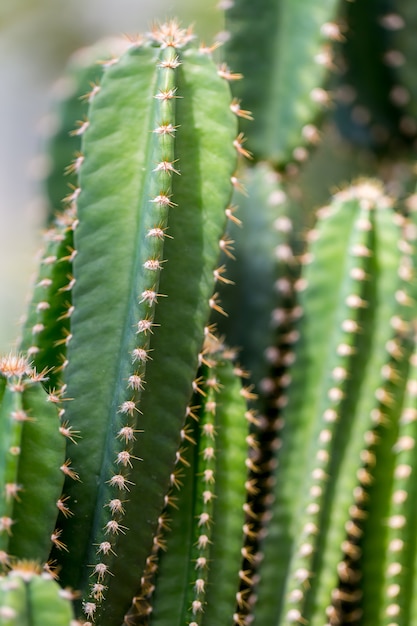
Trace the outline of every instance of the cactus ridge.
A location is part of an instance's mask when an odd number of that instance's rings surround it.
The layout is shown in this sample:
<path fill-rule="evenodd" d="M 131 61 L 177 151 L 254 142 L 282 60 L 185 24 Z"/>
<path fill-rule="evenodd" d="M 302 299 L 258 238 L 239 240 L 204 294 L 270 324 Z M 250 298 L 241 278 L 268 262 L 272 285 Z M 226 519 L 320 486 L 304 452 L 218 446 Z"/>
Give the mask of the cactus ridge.
<path fill-rule="evenodd" d="M 413 453 L 416 437 L 415 403 L 416 365 L 415 338 L 410 361 L 410 370 L 407 380 L 407 385 L 399 423 L 397 440 L 394 446 L 395 462 L 390 502 L 387 544 L 388 548 L 382 599 L 381 616 L 386 624 L 395 622 L 400 625 L 410 623 L 415 616 L 415 603 L 413 599 L 413 591 L 415 584 L 415 571 L 414 567 L 416 551 L 415 529 L 415 513 L 412 501 L 416 487 L 415 482 Z"/>
<path fill-rule="evenodd" d="M 329 104 L 329 97 L 323 86 L 328 69 L 332 67 L 332 56 L 329 41 L 340 38 L 341 34 L 334 20 L 338 2 L 331 0 L 307 7 L 292 3 L 266 0 L 256 7 L 249 1 L 234 2 L 226 12 L 226 24 L 230 37 L 226 45 L 226 56 L 230 65 L 245 76 L 245 80 L 234 88 L 236 97 L 243 100 L 253 113 L 254 121 L 243 126 L 248 136 L 248 146 L 257 159 L 268 159 L 281 167 L 293 160 L 304 160 L 306 155 L 304 145 L 316 143 L 319 137 L 318 131 L 314 126 L 315 119 L 323 106 Z M 260 10 L 266 19 L 256 19 Z M 293 106 L 294 98 L 298 106 Z"/>
<path fill-rule="evenodd" d="M 183 439 L 177 455 L 176 469 L 171 477 L 171 486 L 166 498 L 167 505 L 161 517 L 152 552 L 147 562 L 146 579 L 142 584 L 142 594 L 133 600 L 135 609 L 147 624 L 214 624 L 227 613 L 232 618 L 238 604 L 236 593 L 240 575 L 238 566 L 244 530 L 244 513 L 247 440 L 245 391 L 233 371 L 233 367 L 218 342 L 211 339 L 209 349 L 202 352 L 203 363 L 194 385 L 194 396 L 188 409 Z M 175 611 L 170 599 L 177 598 Z M 241 513 L 240 520 L 235 514 L 240 507 Z M 179 532 L 183 539 L 178 542 Z"/>
<path fill-rule="evenodd" d="M 40 262 L 40 271 L 34 287 L 27 318 L 24 323 L 19 344 L 20 350 L 26 352 L 38 371 L 48 370 L 47 386 L 49 390 L 58 390 L 62 385 L 61 371 L 66 361 L 66 348 L 70 338 L 70 318 L 73 310 L 71 298 L 72 277 L 72 263 L 75 253 L 73 246 L 73 232 L 77 222 L 73 208 L 69 208 L 57 218 L 55 227 L 50 229 L 45 235 L 45 247 Z"/>
<path fill-rule="evenodd" d="M 82 127 L 86 119 L 89 104 L 99 88 L 99 84 L 104 70 L 105 59 L 111 59 L 128 48 L 129 42 L 122 38 L 112 38 L 99 41 L 93 45 L 79 50 L 72 55 L 67 65 L 65 76 L 57 81 L 53 88 L 53 101 L 50 113 L 43 123 L 41 142 L 43 153 L 43 159 L 46 163 L 46 174 L 43 183 L 47 204 L 47 223 L 53 226 L 57 216 L 66 208 L 63 199 L 69 193 L 68 188 L 74 190 L 77 186 L 78 171 L 83 159 L 81 152 Z M 80 121 L 74 130 L 76 120 Z"/>
<path fill-rule="evenodd" d="M 175 130 L 174 104 L 175 98 L 170 96 L 175 92 L 173 74 L 178 62 L 175 49 L 169 47 L 164 50 L 158 63 L 161 69 L 155 97 L 157 104 L 153 122 L 162 119 L 165 124 L 154 127 L 155 135 L 154 145 L 148 157 L 150 163 L 156 163 L 150 183 L 148 192 L 151 198 L 149 209 L 142 218 L 145 225 L 143 237 L 138 247 L 140 251 L 140 258 L 138 262 L 144 269 L 142 282 L 136 286 L 139 296 L 137 315 L 137 341 L 131 353 L 135 368 L 128 378 L 127 392 L 118 409 L 122 417 L 117 427 L 117 438 L 113 443 L 114 435 L 113 429 L 109 430 L 108 441 L 105 447 L 108 456 L 103 462 L 104 467 L 110 466 L 115 461 L 115 468 L 109 478 L 101 481 L 110 487 L 103 487 L 97 506 L 101 520 L 95 522 L 96 532 L 92 544 L 103 548 L 98 561 L 92 572 L 97 576 L 92 586 L 92 599 L 99 602 L 104 595 L 105 586 L 103 582 L 111 571 L 107 559 L 111 562 L 113 553 L 117 553 L 116 540 L 111 536 L 125 533 L 128 529 L 123 524 L 124 506 L 123 499 L 134 485 L 129 476 L 129 470 L 135 462 L 141 460 L 132 447 L 133 434 L 137 429 L 136 414 L 140 413 L 140 397 L 146 383 L 146 368 L 157 299 L 164 296 L 158 293 L 159 278 L 163 265 L 163 234 L 167 224 L 168 210 L 172 207 L 171 194 L 171 179 L 174 174 L 180 175 L 174 166 L 173 151 L 173 134 Z M 107 545 L 109 537 L 113 538 L 112 548 L 107 550 Z"/>
<path fill-rule="evenodd" d="M 17 558 L 30 558 L 46 564 L 53 540 L 58 541 L 60 531 L 55 528 L 63 482 L 61 467 L 65 458 L 65 441 L 59 430 L 58 412 L 41 385 L 46 379 L 45 373 L 37 373 L 25 357 L 12 354 L 0 360 L 0 430 L 2 450 L 0 472 L 0 549 L 2 569 Z M 41 526 L 36 522 L 40 515 L 44 521 Z"/>
<path fill-rule="evenodd" d="M 358 371 L 357 356 L 364 349 L 361 345 L 375 310 L 375 280 L 370 279 L 374 266 L 377 247 L 372 224 L 376 220 L 378 237 L 385 237 L 386 223 L 391 222 L 391 232 L 398 238 L 398 229 L 388 207 L 388 201 L 375 186 L 364 184 L 336 196 L 334 207 L 321 213 L 328 218 L 319 221 L 319 234 L 308 256 L 310 262 L 299 285 L 306 290 L 300 296 L 300 306 L 307 312 L 319 303 L 320 286 L 324 278 L 320 263 L 326 264 L 329 257 L 335 258 L 334 241 L 340 242 L 332 228 L 349 229 L 352 233 L 349 243 L 347 237 L 344 252 L 339 248 L 339 255 L 346 254 L 346 258 L 334 272 L 334 287 L 315 329 L 311 328 L 312 344 L 308 347 L 306 323 L 313 323 L 310 316 L 299 326 L 304 340 L 297 348 L 297 370 L 294 365 L 289 373 L 306 376 L 308 362 L 312 368 L 312 378 L 322 376 L 322 383 L 313 383 L 311 396 L 308 395 L 307 376 L 301 384 L 306 388 L 302 398 L 296 395 L 297 381 L 293 378 L 288 405 L 284 411 L 283 445 L 278 455 L 281 473 L 286 465 L 286 448 L 290 430 L 294 446 L 296 429 L 295 415 L 303 416 L 291 403 L 302 401 L 308 409 L 304 416 L 302 449 L 311 450 L 307 454 L 305 472 L 310 478 L 305 486 L 300 483 L 299 501 L 291 493 L 291 506 L 293 513 L 289 513 L 290 500 L 284 499 L 283 486 L 278 473 L 275 490 L 276 500 L 273 509 L 276 525 L 272 521 L 264 548 L 265 559 L 260 572 L 262 577 L 269 560 L 288 559 L 289 572 L 282 571 L 283 580 L 275 585 L 280 586 L 288 579 L 283 607 L 279 609 L 287 623 L 301 619 L 319 620 L 330 599 L 329 580 L 320 577 L 321 566 L 328 572 L 335 571 L 333 585 L 337 579 L 336 569 L 345 520 L 342 519 L 341 510 L 347 515 L 348 502 L 341 500 L 347 489 L 334 488 L 334 481 L 340 481 L 345 486 L 354 474 L 366 428 L 363 421 L 353 421 L 354 407 L 359 402 L 358 414 L 369 415 L 371 408 L 362 408 L 356 391 Z M 291 552 L 269 555 L 272 542 L 277 550 L 277 534 L 288 528 L 289 515 L 295 515 L 296 527 L 293 537 L 298 537 Z M 387 285 L 398 281 L 398 257 L 389 252 L 386 256 Z M 390 330 L 389 322 L 396 312 L 392 307 L 385 310 L 380 323 L 380 332 Z M 313 359 L 314 341 L 327 346 L 320 365 Z M 317 529 L 325 527 L 323 519 L 331 519 L 334 530 L 326 533 L 326 544 L 321 543 L 324 538 Z M 346 420 L 345 426 L 352 429 L 348 449 L 343 450 L 347 442 L 343 436 L 337 434 Z M 315 405 L 317 409 L 317 421 L 313 420 L 310 410 Z M 301 462 L 299 458 L 294 473 L 294 486 Z M 309 591 L 305 589 L 305 580 L 309 580 Z M 310 580 L 312 570 L 316 573 L 314 580 Z M 329 446 L 339 450 L 337 456 Z M 389 341 L 389 335 L 379 345 Z M 392 303 L 392 295 L 385 298 Z M 379 361 L 378 370 L 384 364 Z M 378 295 L 378 302 L 384 298 Z"/>
<path fill-rule="evenodd" d="M 68 590 L 62 590 L 50 574 L 42 573 L 41 569 L 36 563 L 27 560 L 17 562 L 7 576 L 0 577 L 0 623 L 4 626 L 15 626 L 25 624 L 42 624 L 46 626 L 81 626 L 80 622 L 73 620 L 72 600 L 75 595 Z"/>

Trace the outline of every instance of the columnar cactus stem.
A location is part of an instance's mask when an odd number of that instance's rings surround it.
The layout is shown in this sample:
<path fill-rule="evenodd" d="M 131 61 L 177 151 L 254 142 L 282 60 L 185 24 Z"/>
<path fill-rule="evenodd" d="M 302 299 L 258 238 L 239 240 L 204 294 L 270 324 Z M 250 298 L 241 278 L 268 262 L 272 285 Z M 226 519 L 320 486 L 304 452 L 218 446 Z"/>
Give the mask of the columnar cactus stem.
<path fill-rule="evenodd" d="M 278 2 L 274 0 L 265 0 L 255 5 L 249 0 L 235 0 L 226 13 L 226 24 L 230 34 L 227 44 L 227 59 L 234 70 L 242 73 L 246 79 L 235 87 L 235 93 L 253 113 L 254 121 L 244 126 L 249 140 L 248 146 L 257 159 L 267 159 L 281 166 L 293 160 L 304 159 L 305 149 L 297 154 L 297 149 L 306 144 L 315 144 L 319 138 L 317 130 L 313 125 L 322 106 L 329 103 L 329 97 L 323 87 L 328 68 L 332 66 L 331 50 L 328 44 L 332 39 L 341 37 L 340 31 L 334 21 L 338 0 L 333 0 L 305 5 L 285 0 Z M 264 19 L 258 19 L 261 13 Z"/>
<path fill-rule="evenodd" d="M 392 295 L 399 283 L 400 254 L 397 247 L 400 235 L 387 199 L 375 185 L 363 184 L 336 197 L 336 203 L 320 226 L 320 233 L 311 250 L 311 262 L 302 278 L 307 288 L 300 298 L 305 320 L 301 325 L 302 342 L 299 347 L 289 399 L 284 415 L 283 447 L 278 456 L 280 471 L 277 476 L 276 495 L 269 537 L 264 547 L 265 557 L 260 574 L 271 580 L 276 567 L 276 588 L 285 588 L 282 609 L 277 606 L 275 615 L 280 615 L 284 624 L 306 619 L 317 625 L 324 619 L 325 611 L 330 602 L 332 586 L 337 583 L 337 567 L 350 503 L 349 494 L 355 487 L 354 477 L 360 466 L 360 454 L 363 438 L 371 427 L 375 402 L 369 388 L 378 394 L 379 382 L 374 372 L 380 372 L 387 360 L 384 345 L 392 339 L 395 332 L 391 325 L 399 314 L 400 306 Z M 370 352 L 369 361 L 359 363 L 358 359 L 371 335 L 372 327 L 376 350 Z M 261 613 L 272 601 L 265 602 L 266 584 L 259 591 L 260 618 L 270 619 Z M 329 292 L 324 291 L 330 286 L 328 258 L 333 258 L 334 283 Z M 294 457 L 294 444 L 307 451 L 302 469 L 302 456 Z M 336 234 L 339 228 L 351 233 L 341 247 L 341 239 Z M 365 375 L 369 383 L 358 391 L 359 382 Z M 294 551 L 288 552 L 291 536 L 295 538 Z M 320 306 L 321 313 L 313 318 L 311 312 Z M 296 497 L 295 484 L 301 489 Z M 286 535 L 294 526 L 294 534 Z M 321 356 L 316 353 L 320 344 Z M 311 366 L 311 380 L 308 372 Z M 289 564 L 286 572 L 286 558 Z"/>
<path fill-rule="evenodd" d="M 60 498 L 64 478 L 61 469 L 65 460 L 65 440 L 59 430 L 59 421 L 56 408 L 41 386 L 46 377 L 44 373 L 37 374 L 25 357 L 17 355 L 11 355 L 0 360 L 0 439 L 1 443 L 0 486 L 0 564 L 1 570 L 16 558 L 28 558 L 46 562 L 51 548 L 51 542 L 58 541 L 60 531 L 55 529 L 58 510 L 65 505 Z"/>
<path fill-rule="evenodd" d="M 413 495 L 416 489 L 414 464 L 416 433 L 416 354 L 415 345 L 410 360 L 410 370 L 399 425 L 397 441 L 394 446 L 395 462 L 390 509 L 388 518 L 387 557 L 384 588 L 382 594 L 382 604 L 381 608 L 382 624 L 396 624 L 403 626 L 413 622 L 415 615 L 415 606 L 414 595 L 415 583 L 414 566 L 416 558 L 416 544 L 415 529 L 416 517 L 413 502 Z"/>
<path fill-rule="evenodd" d="M 66 363 L 66 348 L 71 337 L 70 328 L 70 319 L 73 309 L 71 299 L 71 290 L 73 281 L 72 270 L 72 263 L 75 253 L 73 246 L 73 236 L 77 221 L 73 207 L 68 209 L 60 214 L 54 227 L 48 230 L 45 236 L 45 249 L 40 261 L 40 270 L 36 279 L 27 318 L 22 329 L 22 336 L 19 343 L 20 349 L 26 352 L 38 371 L 48 370 L 48 377 L 45 386 L 52 391 L 60 388 L 62 384 L 62 369 Z"/>
<path fill-rule="evenodd" d="M 248 444 L 247 435 L 245 391 L 234 373 L 232 365 L 216 342 L 214 351 L 204 352 L 204 364 L 200 370 L 192 405 L 187 411 L 186 436 L 177 455 L 177 468 L 171 479 L 172 486 L 167 498 L 167 507 L 160 521 L 160 530 L 156 538 L 154 554 L 148 563 L 148 577 L 143 586 L 143 595 L 135 600 L 136 609 L 153 626 L 190 624 L 213 625 L 226 617 L 231 623 L 239 618 L 235 611 L 243 608 L 244 603 L 238 596 L 242 540 L 245 531 L 244 520 L 245 488 L 244 477 L 246 473 L 245 462 Z M 176 597 L 175 605 L 170 601 Z"/>
<path fill-rule="evenodd" d="M 392 11 L 386 12 L 381 21 L 388 34 L 388 48 L 384 56 L 385 63 L 390 68 L 394 78 L 394 84 L 389 93 L 391 99 L 401 112 L 399 123 L 399 130 L 408 138 L 415 139 L 417 131 L 416 114 L 416 90 L 414 84 L 414 70 L 415 46 L 414 27 L 417 18 L 416 7 L 410 0 L 403 0 L 392 7 Z"/>
<path fill-rule="evenodd" d="M 37 624 L 45 626 L 76 626 L 81 624 L 73 619 L 73 614 L 71 602 L 74 596 L 71 592 L 62 590 L 57 583 L 49 574 L 41 573 L 40 569 L 35 563 L 28 561 L 23 561 L 16 564 L 10 573 L 5 577 L 0 577 L 0 625 L 5 626 L 21 626 L 25 624 Z"/>
<path fill-rule="evenodd" d="M 62 582 L 82 590 L 86 615 L 106 625 L 124 616 L 149 553 L 178 447 L 185 411 L 190 396 L 210 307 L 219 306 L 212 295 L 216 277 L 215 271 L 232 188 L 231 180 L 236 164 L 236 120 L 230 108 L 230 91 L 206 52 L 189 46 L 193 36 L 173 23 L 153 32 L 149 43 L 135 42 L 121 58 L 107 67 L 90 107 L 82 144 L 83 159 L 79 174 L 79 187 L 72 196 L 80 219 L 74 237 L 71 331 L 64 374 L 64 403 L 60 416 L 80 438 L 69 442 L 68 455 L 81 481 L 68 480 L 65 489 L 75 516 L 63 520 L 62 540 L 69 552 L 54 555 L 62 565 Z M 112 584 L 121 576 L 127 584 Z M 104 597 L 107 602 L 102 612 L 99 607 Z"/>
<path fill-rule="evenodd" d="M 396 84 L 395 61 L 396 54 L 392 47 L 390 23 L 397 22 L 386 5 L 371 0 L 366 6 L 360 3 L 344 3 L 342 14 L 345 25 L 344 35 L 337 46 L 336 57 L 336 64 L 347 69 L 334 77 L 334 88 L 337 104 L 336 117 L 341 132 L 363 147 L 373 147 L 377 152 L 390 147 L 392 151 L 401 145 L 400 137 L 405 128 L 401 128 L 400 118 L 403 114 L 400 104 L 400 94 L 396 94 L 399 88 Z M 390 63 L 390 56 L 394 62 Z"/>
<path fill-rule="evenodd" d="M 77 174 L 82 161 L 81 148 L 82 128 L 87 116 L 89 103 L 99 88 L 99 84 L 106 63 L 127 49 L 129 45 L 128 40 L 121 37 L 101 40 L 93 45 L 76 51 L 69 60 L 65 74 L 53 87 L 53 101 L 49 115 L 42 121 L 42 140 L 47 173 L 44 182 L 46 196 L 48 224 L 53 225 L 57 215 L 65 208 L 64 198 L 70 193 L 69 189 L 77 188 Z"/>

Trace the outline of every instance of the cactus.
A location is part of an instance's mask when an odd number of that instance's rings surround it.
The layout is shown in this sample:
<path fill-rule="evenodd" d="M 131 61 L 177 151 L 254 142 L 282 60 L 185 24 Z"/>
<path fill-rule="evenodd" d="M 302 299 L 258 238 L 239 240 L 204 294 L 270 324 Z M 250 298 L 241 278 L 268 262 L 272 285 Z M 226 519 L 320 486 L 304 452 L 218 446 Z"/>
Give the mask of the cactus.
<path fill-rule="evenodd" d="M 116 57 L 124 51 L 128 44 L 123 38 L 118 39 L 102 40 L 92 46 L 76 51 L 69 60 L 64 78 L 58 80 L 54 88 L 54 101 L 51 107 L 51 112 L 44 123 L 42 140 L 44 144 L 44 150 L 47 155 L 48 172 L 44 183 L 47 206 L 47 220 L 52 226 L 57 213 L 65 207 L 64 199 L 68 194 L 68 189 L 77 187 L 77 167 L 79 163 L 81 147 L 82 125 L 88 115 L 88 106 L 90 99 L 96 94 L 103 71 L 103 62 L 110 57 Z M 76 121 L 78 125 L 74 127 Z"/>
<path fill-rule="evenodd" d="M 102 62 L 107 43 L 96 46 L 70 64 L 71 89 L 63 92 L 54 113 L 61 118 L 46 144 L 52 168 L 45 185 L 50 207 L 44 246 L 17 352 L 0 360 L 0 566 L 0 623 L 12 624 L 32 586 L 49 584 L 36 601 L 45 624 L 56 611 L 69 626 L 68 602 L 55 610 L 50 599 L 60 584 L 72 602 L 75 619 L 86 626 L 202 626 L 262 624 L 266 626 L 368 624 L 375 626 L 412 626 L 416 620 L 415 452 L 416 392 L 417 208 L 412 146 L 415 141 L 411 26 L 415 13 L 407 0 L 394 10 L 390 3 L 310 2 L 306 8 L 290 0 L 265 0 L 257 7 L 245 0 L 225 3 L 225 50 L 197 44 L 191 30 L 171 21 L 118 45 L 119 55 Z M 33 562 L 28 580 L 21 572 L 24 558 Z"/>
<path fill-rule="evenodd" d="M 16 626 L 20 624 L 30 624 L 48 626 L 68 626 L 78 624 L 73 618 L 71 602 L 73 595 L 69 592 L 62 589 L 50 574 L 42 573 L 36 563 L 28 561 L 19 561 L 7 575 L 0 578 L 0 625 L 5 626 Z"/>
<path fill-rule="evenodd" d="M 65 511 L 65 502 L 61 498 L 63 475 L 61 468 L 65 467 L 65 443 L 56 408 L 41 385 L 47 375 L 33 369 L 25 357 L 11 355 L 0 360 L 0 381 L 1 415 L 0 421 L 2 450 L 1 477 L 0 556 L 0 562 L 2 570 L 8 566 L 11 556 L 47 562 L 50 549 L 51 541 L 58 541 L 59 531 L 55 530 L 55 521 L 59 507 Z"/>

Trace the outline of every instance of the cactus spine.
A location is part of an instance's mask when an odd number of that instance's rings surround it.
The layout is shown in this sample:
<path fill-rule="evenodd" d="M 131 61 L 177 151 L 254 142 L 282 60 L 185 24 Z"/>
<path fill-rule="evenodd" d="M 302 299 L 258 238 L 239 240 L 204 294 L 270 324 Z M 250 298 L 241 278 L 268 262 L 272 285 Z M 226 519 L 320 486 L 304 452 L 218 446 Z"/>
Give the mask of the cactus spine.
<path fill-rule="evenodd" d="M 36 373 L 25 357 L 12 355 L 0 359 L 0 396 L 1 400 L 0 429 L 2 450 L 0 472 L 2 498 L 0 502 L 0 565 L 3 572 L 9 566 L 12 557 L 34 559 L 47 563 L 52 541 L 58 541 L 60 531 L 55 529 L 55 522 L 59 508 L 65 510 L 65 502 L 61 498 L 65 452 L 65 443 L 60 427 L 57 410 L 44 390 L 42 384 L 46 377 L 45 373 Z"/>

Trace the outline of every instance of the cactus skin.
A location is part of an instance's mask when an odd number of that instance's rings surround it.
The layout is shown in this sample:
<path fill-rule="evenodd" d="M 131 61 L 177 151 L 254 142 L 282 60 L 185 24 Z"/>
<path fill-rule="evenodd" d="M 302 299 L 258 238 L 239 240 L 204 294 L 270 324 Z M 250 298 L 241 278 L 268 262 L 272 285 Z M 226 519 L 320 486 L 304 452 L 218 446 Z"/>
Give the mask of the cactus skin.
<path fill-rule="evenodd" d="M 397 441 L 392 449 L 395 453 L 395 461 L 388 519 L 388 528 L 386 564 L 384 585 L 382 589 L 380 611 L 382 624 L 390 624 L 394 614 L 399 625 L 403 626 L 414 622 L 416 615 L 416 611 L 414 591 L 416 583 L 415 570 L 416 552 L 417 548 L 415 530 L 416 517 L 413 502 L 416 491 L 416 479 L 413 465 L 414 461 L 413 443 L 416 439 L 416 422 L 414 418 L 415 404 L 415 394 L 414 389 L 416 377 L 416 345 L 414 336 L 413 349 L 410 359 L 410 371 L 407 377 L 408 381 L 399 422 Z"/>
<path fill-rule="evenodd" d="M 290 307 L 293 300 L 293 284 L 298 276 L 299 264 L 294 255 L 300 246 L 294 231 L 297 207 L 289 195 L 287 182 L 266 163 L 260 163 L 243 171 L 241 179 L 246 191 L 246 195 L 235 193 L 234 205 L 238 207 L 235 218 L 240 221 L 229 223 L 227 233 L 234 242 L 233 260 L 224 254 L 225 274 L 234 285 L 224 284 L 220 290 L 223 305 L 228 317 L 217 315 L 212 317 L 217 323 L 220 334 L 225 333 L 227 344 L 239 348 L 239 362 L 251 375 L 251 382 L 257 395 L 268 394 L 268 379 L 273 359 L 272 350 L 269 361 L 265 355 L 270 347 L 276 345 L 276 334 L 283 330 L 284 325 L 280 312 Z M 253 331 L 248 333 L 248 327 Z"/>
<path fill-rule="evenodd" d="M 399 98 L 403 111 L 403 115 L 400 121 L 400 126 L 403 132 L 411 138 L 415 138 L 417 130 L 417 124 L 416 91 L 414 79 L 415 40 L 414 33 L 414 29 L 417 18 L 416 8 L 414 4 L 408 0 L 400 0 L 393 8 L 393 12 L 391 18 L 388 22 L 391 32 L 391 48 L 398 60 L 397 64 L 394 67 L 396 78 L 397 95 Z"/>
<path fill-rule="evenodd" d="M 312 125 L 327 100 L 323 87 L 331 57 L 327 56 L 329 39 L 324 25 L 334 20 L 338 4 L 338 0 L 328 0 L 318 3 L 305 3 L 288 0 L 264 0 L 256 5 L 249 0 L 236 0 L 226 14 L 226 26 L 231 37 L 227 42 L 226 59 L 235 72 L 241 72 L 246 79 L 235 86 L 234 93 L 252 112 L 255 121 L 243 126 L 249 141 L 248 146 L 257 159 L 267 159 L 275 165 L 282 166 L 294 159 L 294 150 L 317 139 Z"/>
<path fill-rule="evenodd" d="M 35 626 L 75 626 L 80 623 L 75 622 L 71 603 L 73 595 L 69 592 L 63 591 L 58 584 L 49 574 L 41 573 L 41 569 L 33 562 L 23 561 L 16 564 L 12 571 L 5 577 L 0 577 L 0 626 L 22 626 L 28 624 Z"/>
<path fill-rule="evenodd" d="M 343 17 L 346 22 L 346 35 L 338 46 L 339 64 L 346 67 L 346 71 L 334 77 L 336 84 L 333 89 L 340 94 L 337 105 L 336 119 L 340 130 L 347 139 L 357 145 L 380 152 L 392 149 L 404 148 L 405 128 L 401 128 L 401 118 L 404 114 L 399 103 L 395 101 L 395 87 L 398 87 L 396 72 L 389 58 L 393 55 L 392 31 L 390 25 L 396 21 L 391 15 L 399 8 L 393 2 L 380 3 L 370 0 L 365 3 L 345 3 Z M 347 102 L 343 102 L 343 94 L 350 94 Z"/>
<path fill-rule="evenodd" d="M 156 626 L 192 623 L 205 625 L 216 624 L 225 619 L 231 622 L 236 609 L 236 593 L 239 586 L 239 563 L 243 537 L 246 469 L 247 435 L 245 392 L 235 374 L 231 363 L 215 343 L 215 353 L 211 348 L 205 352 L 205 363 L 199 371 L 199 391 L 194 394 L 189 410 L 184 432 L 187 436 L 183 442 L 168 498 L 168 505 L 161 519 L 160 530 L 156 536 L 154 556 L 149 563 L 149 576 L 143 590 L 151 589 L 147 603 L 145 597 L 137 598 L 135 604 L 138 611 L 150 614 L 149 623 Z"/>
<path fill-rule="evenodd" d="M 58 81 L 54 89 L 54 99 L 44 133 L 43 149 L 49 169 L 44 181 L 44 187 L 47 204 L 47 221 L 50 226 L 54 225 L 55 218 L 65 207 L 64 199 L 77 185 L 77 170 L 82 159 L 81 148 L 82 125 L 87 116 L 89 100 L 96 91 L 103 72 L 103 63 L 114 55 L 119 54 L 127 47 L 128 42 L 120 38 L 100 41 L 92 46 L 79 50 L 72 56 L 68 62 L 64 78 Z"/>
<path fill-rule="evenodd" d="M 267 623 L 271 620 L 272 595 L 283 589 L 282 607 L 276 606 L 274 619 L 285 624 L 305 619 L 314 625 L 323 623 L 326 608 L 331 604 L 332 587 L 337 586 L 337 565 L 339 561 L 355 483 L 355 476 L 360 470 L 363 441 L 372 424 L 379 406 L 373 396 L 380 393 L 379 375 L 388 359 L 384 346 L 395 337 L 389 323 L 399 315 L 400 307 L 394 296 L 399 284 L 400 253 L 398 247 L 400 234 L 387 200 L 373 184 L 363 184 L 337 196 L 327 218 L 317 225 L 318 235 L 311 250 L 312 260 L 302 278 L 307 286 L 300 299 L 304 320 L 300 324 L 301 341 L 296 353 L 296 366 L 290 369 L 293 380 L 288 392 L 288 404 L 283 414 L 285 422 L 278 461 L 280 470 L 275 487 L 275 499 L 268 537 L 263 548 L 265 557 L 259 574 L 265 581 L 259 589 L 258 619 Z M 330 259 L 332 259 L 333 283 L 329 279 Z M 300 452 L 294 456 L 294 445 Z"/>
<path fill-rule="evenodd" d="M 58 390 L 62 385 L 62 369 L 65 365 L 67 344 L 70 337 L 70 325 L 69 320 L 72 311 L 71 288 L 73 279 L 72 272 L 72 259 L 74 254 L 73 241 L 73 232 L 77 222 L 74 211 L 70 208 L 58 216 L 55 221 L 55 226 L 49 229 L 45 235 L 45 248 L 40 261 L 40 270 L 36 279 L 28 312 L 22 331 L 22 335 L 19 344 L 20 350 L 26 352 L 32 360 L 35 367 L 38 371 L 48 370 L 48 375 L 45 385 L 48 390 Z"/>
<path fill-rule="evenodd" d="M 46 374 L 37 374 L 23 356 L 11 355 L 0 360 L 0 438 L 2 449 L 0 471 L 0 549 L 2 569 L 16 558 L 29 558 L 43 563 L 47 561 L 53 538 L 58 537 L 55 525 L 59 506 L 64 505 L 60 499 L 64 477 L 61 468 L 65 460 L 65 440 L 59 429 L 60 425 L 56 408 L 50 401 L 42 386 Z"/>
<path fill-rule="evenodd" d="M 229 88 L 206 53 L 188 47 L 189 34 L 175 31 L 153 37 L 179 38 L 177 45 L 132 45 L 130 50 L 105 71 L 99 91 L 90 104 L 88 129 L 83 136 L 79 196 L 76 200 L 79 222 L 74 239 L 71 339 L 68 343 L 68 365 L 64 371 L 65 397 L 73 398 L 63 405 L 62 417 L 81 438 L 68 444 L 68 455 L 74 468 L 80 467 L 80 481 L 67 480 L 64 491 L 71 499 L 74 517 L 62 519 L 62 539 L 69 551 L 53 554 L 62 566 L 62 583 L 82 590 L 87 616 L 92 617 L 93 605 L 99 604 L 105 586 L 106 606 L 94 612 L 101 624 L 113 623 L 124 616 L 145 563 L 169 481 L 202 344 L 215 282 L 214 275 L 232 187 L 230 180 L 236 165 L 236 120 L 230 110 Z M 124 584 L 112 585 L 121 578 Z"/>

